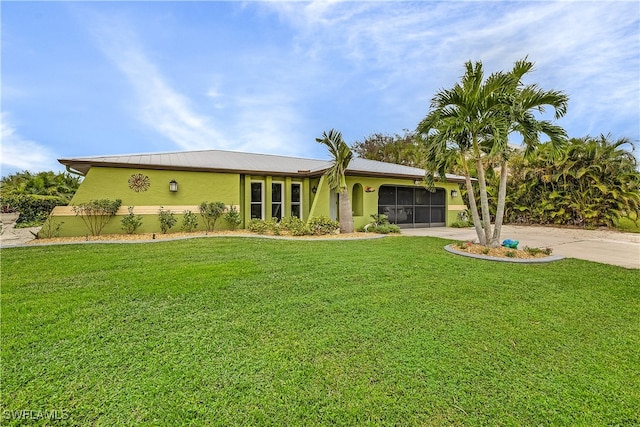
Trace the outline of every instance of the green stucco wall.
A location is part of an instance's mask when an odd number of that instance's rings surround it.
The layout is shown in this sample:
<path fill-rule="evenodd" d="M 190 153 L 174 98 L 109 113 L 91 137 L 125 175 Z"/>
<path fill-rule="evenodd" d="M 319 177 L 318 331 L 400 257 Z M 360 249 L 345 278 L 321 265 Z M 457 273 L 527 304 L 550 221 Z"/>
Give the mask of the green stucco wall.
<path fill-rule="evenodd" d="M 70 204 L 77 204 L 97 199 L 122 199 L 122 207 L 134 206 L 141 209 L 146 209 L 138 233 L 160 233 L 160 226 L 157 212 L 159 207 L 172 208 L 178 221 L 170 232 L 180 231 L 183 216 L 180 207 L 197 206 L 204 201 L 221 201 L 227 205 L 239 206 L 243 220 L 240 229 L 250 220 L 251 182 L 263 182 L 264 218 L 271 218 L 271 182 L 280 182 L 284 183 L 284 216 L 291 216 L 291 182 L 302 183 L 302 211 L 304 220 L 321 215 L 330 216 L 338 211 L 331 206 L 337 199 L 329 188 L 325 177 L 311 178 L 257 176 L 223 173 L 155 170 L 147 169 L 92 167 L 88 173 Z M 414 180 L 406 179 L 348 176 L 347 181 L 352 202 L 362 203 L 353 210 L 362 215 L 354 215 L 354 226 L 358 229 L 371 221 L 371 215 L 378 212 L 378 190 L 382 185 L 415 186 Z M 438 183 L 437 187 L 445 189 L 447 210 L 446 225 L 453 223 L 464 206 L 460 194 L 455 199 L 451 195 L 451 190 L 459 190 L 457 183 Z M 80 217 L 68 216 L 52 217 L 52 224 L 64 222 L 60 229 L 59 236 L 82 236 L 89 233 Z M 135 174 L 141 174 L 147 177 L 150 185 L 147 190 L 137 192 L 129 187 L 129 178 Z M 122 215 L 116 215 L 105 228 L 102 234 L 122 233 L 121 222 Z M 353 198 L 353 186 L 358 183 L 362 188 L 361 197 Z M 172 179 L 178 182 L 178 192 L 169 192 L 169 183 Z M 216 229 L 227 229 L 226 223 L 221 217 L 216 224 Z M 198 230 L 205 230 L 203 219 L 198 215 Z"/>
<path fill-rule="evenodd" d="M 203 202 L 221 201 L 228 205 L 241 205 L 240 178 L 239 174 L 141 169 L 92 167 L 87 174 L 69 205 L 73 205 L 96 199 L 122 199 L 122 207 L 135 206 L 153 206 L 169 208 L 173 206 L 196 206 Z M 60 229 L 60 236 L 82 236 L 89 232 L 80 217 L 68 216 L 52 218 L 55 223 L 64 222 Z M 140 233 L 160 232 L 158 213 L 143 215 L 142 225 L 136 232 Z M 129 187 L 129 177 L 139 173 L 148 177 L 150 185 L 146 191 L 136 192 Z M 112 218 L 101 234 L 122 233 L 120 221 L 122 217 L 118 215 Z M 177 223 L 170 231 L 179 231 L 182 223 L 182 214 L 176 214 Z M 172 179 L 178 182 L 178 192 L 169 192 L 169 183 Z M 216 229 L 224 229 L 228 227 L 221 217 L 216 224 Z M 198 214 L 198 230 L 205 230 L 202 218 Z"/>

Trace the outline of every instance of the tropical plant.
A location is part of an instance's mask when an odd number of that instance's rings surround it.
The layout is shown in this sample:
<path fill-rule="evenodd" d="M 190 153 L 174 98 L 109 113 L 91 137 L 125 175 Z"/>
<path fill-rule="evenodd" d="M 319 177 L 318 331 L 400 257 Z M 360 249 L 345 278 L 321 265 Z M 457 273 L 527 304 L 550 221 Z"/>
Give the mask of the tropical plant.
<path fill-rule="evenodd" d="M 134 234 L 138 228 L 142 225 L 142 215 L 134 215 L 134 206 L 128 206 L 128 215 L 124 216 L 121 220 L 121 227 L 123 231 L 128 234 Z"/>
<path fill-rule="evenodd" d="M 606 226 L 614 227 L 622 216 L 636 222 L 640 216 L 640 173 L 637 168 L 637 161 L 633 154 L 634 147 L 629 139 L 623 138 L 612 142 L 610 135 L 596 137 L 571 138 L 562 156 L 555 156 L 548 150 L 540 150 L 536 158 L 525 158 L 521 153 L 513 156 L 510 162 L 509 198 L 506 203 L 506 219 L 511 222 L 522 223 L 549 223 L 587 227 Z"/>
<path fill-rule="evenodd" d="M 110 220 L 115 215 L 122 203 L 120 199 L 113 200 L 107 199 L 98 199 L 72 206 L 72 210 L 76 216 L 80 216 L 83 222 L 93 236 L 98 236 Z"/>
<path fill-rule="evenodd" d="M 317 142 L 323 144 L 327 147 L 332 158 L 332 165 L 325 173 L 330 189 L 339 193 L 339 215 L 340 231 L 344 233 L 350 233 L 354 231 L 353 220 L 353 214 L 346 181 L 346 170 L 353 157 L 353 153 L 349 147 L 344 141 L 341 133 L 332 128 L 328 133 L 324 131 L 321 138 L 316 138 Z"/>
<path fill-rule="evenodd" d="M 161 231 L 164 234 L 168 233 L 168 232 L 177 222 L 177 221 L 174 215 L 170 210 L 166 210 L 161 206 L 159 210 L 159 219 Z"/>
<path fill-rule="evenodd" d="M 54 196 L 62 197 L 70 201 L 81 183 L 81 177 L 75 176 L 68 173 L 56 173 L 52 171 L 40 172 L 33 174 L 28 171 L 24 171 L 3 177 L 0 182 L 0 194 L 4 196 L 13 195 L 22 195 L 26 194 Z"/>
<path fill-rule="evenodd" d="M 225 204 L 220 201 L 209 202 L 202 202 L 199 207 L 200 213 L 205 223 L 207 231 L 213 231 L 216 223 L 219 218 L 224 214 L 225 208 Z"/>
<path fill-rule="evenodd" d="M 538 120 L 533 112 L 543 112 L 546 105 L 555 109 L 556 119 L 565 114 L 568 98 L 563 92 L 542 90 L 536 85 L 524 85 L 521 78 L 533 68 L 533 63 L 525 59 L 516 62 L 511 72 L 495 72 L 485 79 L 481 62 L 466 62 L 463 79 L 451 89 L 440 91 L 432 98 L 430 112 L 417 126 L 417 133 L 426 143 L 425 167 L 427 171 L 426 180 L 431 187 L 435 179 L 446 179 L 446 172 L 457 167 L 464 175 L 472 219 L 480 244 L 496 247 L 500 245 L 500 236 L 506 193 L 506 180 L 508 172 L 508 151 L 509 134 L 521 133 L 528 154 L 533 153 L 540 144 L 539 136 L 542 132 L 550 137 L 550 145 L 556 150 L 564 142 L 565 131 L 546 120 Z M 493 162 L 497 162 L 500 170 L 500 180 L 495 218 L 495 228 L 492 228 L 486 177 L 487 170 L 493 167 Z M 475 165 L 480 205 L 479 213 L 474 190 L 471 172 Z"/>

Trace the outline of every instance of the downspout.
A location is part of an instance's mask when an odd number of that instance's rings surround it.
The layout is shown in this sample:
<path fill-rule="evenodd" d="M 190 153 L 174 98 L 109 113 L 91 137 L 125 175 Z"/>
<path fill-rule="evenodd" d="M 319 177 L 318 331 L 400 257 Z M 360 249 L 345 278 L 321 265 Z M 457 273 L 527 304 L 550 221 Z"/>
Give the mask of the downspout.
<path fill-rule="evenodd" d="M 65 166 L 67 172 L 73 175 L 77 175 L 83 177 L 87 176 L 81 172 L 76 170 L 72 170 L 70 166 L 68 165 Z"/>

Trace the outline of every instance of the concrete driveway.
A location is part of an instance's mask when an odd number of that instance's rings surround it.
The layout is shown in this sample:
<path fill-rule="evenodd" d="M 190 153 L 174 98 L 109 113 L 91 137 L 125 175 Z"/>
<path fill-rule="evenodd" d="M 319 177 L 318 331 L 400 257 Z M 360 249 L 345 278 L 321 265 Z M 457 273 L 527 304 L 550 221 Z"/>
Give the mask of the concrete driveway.
<path fill-rule="evenodd" d="M 501 240 L 510 239 L 520 241 L 519 248 L 526 246 L 543 248 L 548 247 L 553 249 L 553 254 L 558 255 L 625 267 L 633 269 L 640 269 L 640 234 L 632 233 L 625 233 L 608 230 L 593 230 L 573 229 L 533 226 L 515 226 L 510 225 L 502 227 Z M 409 236 L 429 236 L 458 241 L 477 241 L 476 229 L 470 228 L 465 229 L 441 227 L 434 228 L 403 229 L 401 234 Z"/>

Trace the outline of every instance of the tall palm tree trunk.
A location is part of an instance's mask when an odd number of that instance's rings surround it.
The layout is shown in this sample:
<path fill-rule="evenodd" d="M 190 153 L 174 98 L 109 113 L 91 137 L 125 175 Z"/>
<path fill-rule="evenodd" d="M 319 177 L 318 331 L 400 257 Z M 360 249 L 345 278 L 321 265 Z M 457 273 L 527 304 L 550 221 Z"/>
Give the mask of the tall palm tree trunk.
<path fill-rule="evenodd" d="M 489 246 L 496 247 L 500 245 L 501 228 L 503 223 L 506 198 L 506 188 L 508 173 L 508 162 L 504 159 L 501 163 L 498 197 L 493 235 L 491 241 L 489 242 Z"/>
<path fill-rule="evenodd" d="M 491 241 L 492 234 L 491 229 L 491 219 L 490 215 L 488 198 L 487 193 L 486 180 L 482 160 L 478 154 L 476 164 L 477 162 L 477 166 L 478 180 L 480 196 L 482 216 L 482 222 L 484 230 L 484 243 L 480 243 L 486 245 Z"/>
<path fill-rule="evenodd" d="M 341 233 L 353 233 L 354 231 L 353 217 L 352 212 L 352 208 L 347 188 L 342 188 L 339 194 L 339 217 L 340 229 Z"/>

